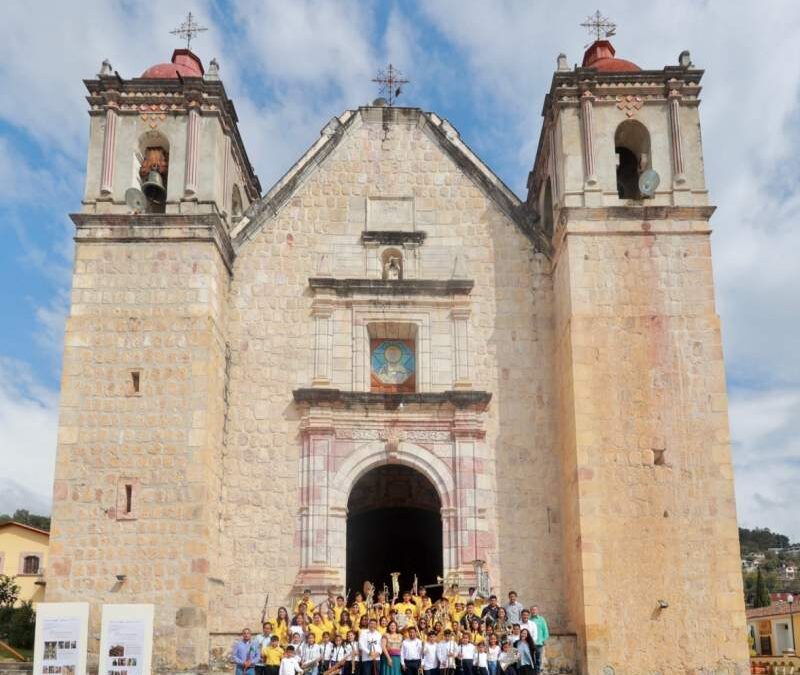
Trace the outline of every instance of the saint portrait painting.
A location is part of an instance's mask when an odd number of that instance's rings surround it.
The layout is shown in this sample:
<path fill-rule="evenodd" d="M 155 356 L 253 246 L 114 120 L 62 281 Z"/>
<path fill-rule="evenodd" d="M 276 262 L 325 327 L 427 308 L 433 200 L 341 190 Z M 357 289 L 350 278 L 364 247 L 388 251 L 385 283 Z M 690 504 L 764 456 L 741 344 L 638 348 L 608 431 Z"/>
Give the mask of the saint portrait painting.
<path fill-rule="evenodd" d="M 406 340 L 377 338 L 371 340 L 371 387 L 372 391 L 388 393 L 395 392 L 414 392 L 416 388 L 416 375 L 415 344 L 413 340 Z"/>

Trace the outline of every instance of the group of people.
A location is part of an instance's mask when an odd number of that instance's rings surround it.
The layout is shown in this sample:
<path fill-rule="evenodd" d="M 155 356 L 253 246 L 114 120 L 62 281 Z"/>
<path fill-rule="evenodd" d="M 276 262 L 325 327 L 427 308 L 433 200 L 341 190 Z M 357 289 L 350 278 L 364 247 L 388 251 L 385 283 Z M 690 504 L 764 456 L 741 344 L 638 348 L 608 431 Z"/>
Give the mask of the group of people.
<path fill-rule="evenodd" d="M 539 675 L 542 668 L 544 648 L 549 636 L 547 622 L 535 606 L 527 607 L 520 603 L 515 591 L 508 592 L 508 602 L 501 605 L 495 595 L 482 600 L 471 587 L 466 598 L 460 595 L 455 584 L 435 603 L 423 588 L 403 593 L 401 599 L 390 600 L 385 590 L 373 600 L 372 593 L 356 593 L 354 601 L 348 606 L 345 597 L 331 595 L 317 607 L 309 590 L 304 591 L 290 615 L 285 607 L 280 607 L 274 620 L 264 620 L 260 634 L 254 636 L 247 627 L 233 647 L 231 659 L 236 665 L 236 675 Z"/>

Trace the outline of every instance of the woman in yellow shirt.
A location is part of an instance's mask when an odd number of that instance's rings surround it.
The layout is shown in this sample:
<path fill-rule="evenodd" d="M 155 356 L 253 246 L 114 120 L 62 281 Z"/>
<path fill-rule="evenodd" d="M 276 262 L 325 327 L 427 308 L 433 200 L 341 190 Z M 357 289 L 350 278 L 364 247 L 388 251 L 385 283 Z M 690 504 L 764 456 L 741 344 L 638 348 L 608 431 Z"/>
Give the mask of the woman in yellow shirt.
<path fill-rule="evenodd" d="M 316 644 L 322 644 L 322 636 L 327 630 L 322 620 L 320 613 L 315 611 L 312 621 L 308 626 L 308 631 L 314 635 Z"/>
<path fill-rule="evenodd" d="M 419 619 L 418 624 L 418 634 L 423 644 L 427 641 L 428 637 L 429 629 L 429 623 L 428 618 L 424 616 Z"/>
<path fill-rule="evenodd" d="M 361 592 L 356 592 L 355 597 L 355 604 L 358 605 L 359 610 L 359 614 L 362 615 L 366 614 L 366 604 L 363 596 Z"/>
<path fill-rule="evenodd" d="M 347 610 L 343 610 L 340 614 L 339 621 L 336 626 L 336 633 L 344 639 L 347 637 L 347 633 L 353 630 L 353 626 L 349 614 Z"/>
<path fill-rule="evenodd" d="M 484 636 L 482 631 L 480 622 L 476 619 L 471 622 L 469 633 L 469 640 L 475 645 L 481 644 L 484 640 Z"/>
<path fill-rule="evenodd" d="M 359 604 L 354 602 L 351 606 L 349 610 L 350 619 L 355 627 L 359 626 L 362 615 Z"/>
<path fill-rule="evenodd" d="M 338 623 L 340 619 L 341 613 L 347 609 L 343 596 L 339 595 L 336 599 L 335 604 L 333 608 L 335 621 Z"/>
<path fill-rule="evenodd" d="M 289 617 L 286 607 L 280 606 L 278 610 L 273 632 L 278 636 L 279 644 L 284 647 L 288 645 L 289 639 L 288 635 Z"/>
<path fill-rule="evenodd" d="M 329 609 L 326 614 L 323 618 L 323 625 L 330 634 L 332 640 L 336 632 L 336 628 L 337 622 L 335 617 L 335 613 L 333 609 Z"/>
<path fill-rule="evenodd" d="M 427 594 L 427 589 L 423 588 L 420 588 L 417 596 L 412 596 L 412 601 L 417 605 L 417 615 L 420 616 L 432 607 L 432 600 Z"/>

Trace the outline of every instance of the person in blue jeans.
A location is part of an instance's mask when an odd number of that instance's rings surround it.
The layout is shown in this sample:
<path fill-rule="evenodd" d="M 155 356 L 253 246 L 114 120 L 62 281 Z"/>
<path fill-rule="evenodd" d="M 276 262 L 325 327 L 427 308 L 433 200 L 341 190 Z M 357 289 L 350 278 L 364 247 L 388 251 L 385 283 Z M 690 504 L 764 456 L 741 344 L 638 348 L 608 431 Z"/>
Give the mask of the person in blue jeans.
<path fill-rule="evenodd" d="M 537 630 L 534 648 L 535 648 L 534 657 L 534 675 L 540 675 L 543 666 L 544 646 L 549 636 L 549 631 L 547 623 L 544 617 L 539 614 L 537 606 L 532 606 L 531 611 L 530 620 L 536 624 Z"/>
<path fill-rule="evenodd" d="M 234 643 L 232 650 L 231 659 L 235 665 L 235 675 L 255 675 L 255 666 L 260 664 L 260 653 L 257 645 L 252 639 L 250 628 L 245 628 L 242 632 L 242 638 Z"/>
<path fill-rule="evenodd" d="M 533 673 L 534 665 L 533 655 L 535 650 L 533 639 L 527 629 L 523 628 L 520 632 L 520 637 L 514 645 L 519 653 L 519 660 L 517 664 L 516 671 L 518 675 L 530 675 Z"/>

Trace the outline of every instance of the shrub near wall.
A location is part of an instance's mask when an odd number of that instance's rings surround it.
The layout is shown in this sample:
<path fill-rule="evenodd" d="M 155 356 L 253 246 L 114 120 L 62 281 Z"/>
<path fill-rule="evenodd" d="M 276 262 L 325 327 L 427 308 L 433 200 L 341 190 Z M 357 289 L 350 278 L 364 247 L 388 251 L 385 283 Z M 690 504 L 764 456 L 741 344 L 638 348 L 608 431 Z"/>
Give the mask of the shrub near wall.
<path fill-rule="evenodd" d="M 34 643 L 35 627 L 35 613 L 31 602 L 26 602 L 18 607 L 0 607 L 0 640 L 4 640 L 11 646 L 16 648 L 31 649 Z"/>

